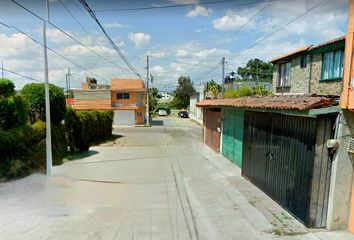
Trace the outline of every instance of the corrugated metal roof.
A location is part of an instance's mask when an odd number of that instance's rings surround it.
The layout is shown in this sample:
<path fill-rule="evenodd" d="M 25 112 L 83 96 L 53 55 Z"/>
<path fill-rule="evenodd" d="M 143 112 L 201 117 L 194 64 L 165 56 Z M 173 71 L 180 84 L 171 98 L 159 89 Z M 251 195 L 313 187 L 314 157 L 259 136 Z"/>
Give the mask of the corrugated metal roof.
<path fill-rule="evenodd" d="M 137 91 L 139 90 L 144 91 L 146 90 L 145 85 L 143 81 L 139 79 L 112 79 L 111 84 L 111 90 L 114 91 L 123 91 L 121 90 L 130 91 Z"/>
<path fill-rule="evenodd" d="M 224 99 L 208 100 L 204 100 L 196 104 L 201 107 L 230 107 L 243 108 L 266 109 L 295 110 L 307 110 L 332 106 L 338 105 L 338 97 L 336 96 L 299 95 L 281 95 L 279 96 L 272 96 L 262 97 L 258 96 L 244 97 L 232 99 Z"/>

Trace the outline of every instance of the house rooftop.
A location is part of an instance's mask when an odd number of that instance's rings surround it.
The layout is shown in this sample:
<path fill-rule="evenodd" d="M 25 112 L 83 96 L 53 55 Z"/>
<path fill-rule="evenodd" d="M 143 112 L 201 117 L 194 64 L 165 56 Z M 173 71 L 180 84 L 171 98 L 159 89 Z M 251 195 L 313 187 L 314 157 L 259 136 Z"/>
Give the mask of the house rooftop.
<path fill-rule="evenodd" d="M 297 54 L 308 51 L 310 48 L 311 50 L 312 45 L 308 45 L 308 46 L 298 49 L 286 54 L 279 56 L 275 58 L 274 58 L 270 61 L 271 63 L 276 62 L 280 60 L 285 59 L 296 54 Z"/>
<path fill-rule="evenodd" d="M 286 54 L 274 58 L 269 62 L 273 63 L 277 62 L 280 60 L 285 60 L 288 58 L 301 53 L 312 50 L 312 49 L 316 49 L 327 46 L 328 45 L 340 42 L 341 41 L 345 40 L 345 36 L 342 36 L 325 42 L 320 43 L 314 46 L 313 45 L 309 45 L 305 47 L 301 48 L 298 49 Z"/>
<path fill-rule="evenodd" d="M 240 108 L 263 109 L 292 110 L 298 110 L 302 111 L 333 106 L 337 106 L 339 97 L 337 96 L 329 96 L 307 95 L 278 95 L 276 96 L 268 96 L 264 97 L 258 96 L 244 97 L 232 99 L 224 99 L 208 100 L 204 100 L 196 104 L 201 107 L 231 107 Z"/>
<path fill-rule="evenodd" d="M 79 110 L 111 110 L 111 100 L 109 99 L 74 99 L 73 103 L 70 104 L 74 109 Z"/>
<path fill-rule="evenodd" d="M 342 36 L 337 38 L 321 43 L 320 43 L 317 45 L 312 48 L 314 49 L 322 47 L 335 43 L 345 40 L 345 36 Z"/>
<path fill-rule="evenodd" d="M 142 80 L 138 79 L 120 79 L 116 78 L 111 80 L 111 90 L 114 91 L 146 91 L 145 84 Z"/>

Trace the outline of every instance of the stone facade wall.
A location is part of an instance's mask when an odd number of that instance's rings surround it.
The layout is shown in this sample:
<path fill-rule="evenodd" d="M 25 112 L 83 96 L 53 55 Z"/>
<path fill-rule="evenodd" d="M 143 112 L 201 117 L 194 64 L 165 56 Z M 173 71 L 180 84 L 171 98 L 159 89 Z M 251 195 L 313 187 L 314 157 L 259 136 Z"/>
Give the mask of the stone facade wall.
<path fill-rule="evenodd" d="M 306 56 L 308 60 L 307 62 L 307 66 L 305 68 L 301 68 L 300 65 L 301 61 L 301 57 L 296 58 L 292 60 L 291 64 L 291 68 L 290 85 L 291 86 L 290 91 L 292 93 L 309 93 L 310 72 L 309 56 Z"/>
<path fill-rule="evenodd" d="M 310 68 L 310 64 L 308 63 L 305 69 L 300 67 L 301 57 L 297 57 L 299 58 L 292 59 L 291 63 L 290 84 L 290 92 L 288 91 L 286 92 L 293 93 L 308 93 L 309 91 L 309 86 Z M 276 88 L 279 84 L 279 71 L 280 65 L 279 63 L 274 66 L 273 79 L 273 93 L 277 93 L 277 89 Z M 309 61 L 309 55 L 308 57 L 307 55 L 308 59 Z"/>
<path fill-rule="evenodd" d="M 279 64 L 275 64 L 274 66 L 273 77 L 273 82 L 272 80 L 273 86 L 272 91 L 274 95 L 276 92 L 276 87 L 278 86 L 279 78 Z"/>
<path fill-rule="evenodd" d="M 315 94 L 324 95 L 328 94 L 333 95 L 339 95 L 341 94 L 342 86 L 342 81 L 337 80 L 324 82 L 323 80 L 321 83 L 322 67 L 322 53 L 318 54 L 314 54 L 313 57 L 312 62 L 312 66 L 311 89 L 311 94 Z"/>

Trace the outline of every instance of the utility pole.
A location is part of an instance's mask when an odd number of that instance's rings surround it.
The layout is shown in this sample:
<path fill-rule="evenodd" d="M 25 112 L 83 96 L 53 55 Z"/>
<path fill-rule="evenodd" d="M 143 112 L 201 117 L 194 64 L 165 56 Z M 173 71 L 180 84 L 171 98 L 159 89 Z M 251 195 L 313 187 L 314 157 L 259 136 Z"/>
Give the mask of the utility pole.
<path fill-rule="evenodd" d="M 71 78 L 70 67 L 68 67 L 68 73 L 66 75 L 66 91 L 67 97 L 70 89 L 70 82 Z"/>
<path fill-rule="evenodd" d="M 259 85 L 259 81 L 258 68 L 258 63 L 257 61 L 256 68 L 256 72 L 257 76 L 256 74 L 257 78 L 257 85 Z"/>
<path fill-rule="evenodd" d="M 43 33 L 44 59 L 45 81 L 45 100 L 46 122 L 46 173 L 47 177 L 51 177 L 52 159 L 52 153 L 51 132 L 51 128 L 50 107 L 50 102 L 49 81 L 48 66 L 47 51 L 46 30 L 46 25 L 48 21 L 49 23 L 49 0 L 46 0 L 46 17 L 47 17 L 46 21 L 43 21 Z"/>
<path fill-rule="evenodd" d="M 221 84 L 222 90 L 222 98 L 224 98 L 224 89 L 225 91 L 224 87 L 225 75 L 225 57 L 223 57 L 222 60 L 222 86 Z"/>
<path fill-rule="evenodd" d="M 147 78 L 146 76 L 147 82 L 146 80 L 147 84 L 147 96 L 146 100 L 147 98 L 146 109 L 146 125 L 149 125 L 150 124 L 150 120 L 149 117 L 150 119 L 149 108 L 149 79 L 150 75 L 149 70 L 149 56 L 147 56 L 147 65 L 146 70 L 147 68 Z"/>

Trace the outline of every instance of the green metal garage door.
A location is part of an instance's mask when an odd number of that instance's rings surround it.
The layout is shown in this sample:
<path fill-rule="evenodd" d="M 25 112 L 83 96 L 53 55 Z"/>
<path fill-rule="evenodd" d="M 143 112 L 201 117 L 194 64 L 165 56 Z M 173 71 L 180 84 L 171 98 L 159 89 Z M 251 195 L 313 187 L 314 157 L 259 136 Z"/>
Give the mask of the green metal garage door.
<path fill-rule="evenodd" d="M 244 118 L 244 111 L 234 108 L 224 109 L 223 127 L 222 150 L 223 155 L 229 159 L 237 165 L 242 168 L 242 162 L 243 140 Z"/>

